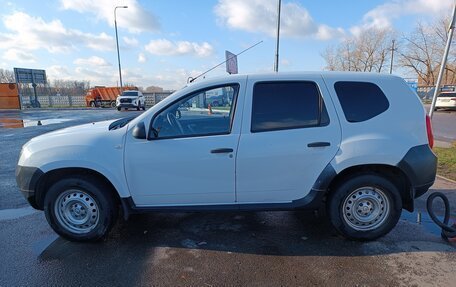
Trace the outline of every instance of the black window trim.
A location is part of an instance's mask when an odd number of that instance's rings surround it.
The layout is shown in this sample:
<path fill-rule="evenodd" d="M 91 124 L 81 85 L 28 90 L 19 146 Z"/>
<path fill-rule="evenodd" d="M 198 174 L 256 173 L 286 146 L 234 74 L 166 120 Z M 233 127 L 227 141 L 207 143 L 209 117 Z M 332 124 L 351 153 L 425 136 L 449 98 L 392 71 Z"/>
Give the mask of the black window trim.
<path fill-rule="evenodd" d="M 158 140 L 173 139 L 186 138 L 201 137 L 221 135 L 226 135 L 231 134 L 234 120 L 238 97 L 240 89 L 240 82 L 227 82 L 229 83 L 220 84 L 209 86 L 196 90 L 192 91 L 185 95 L 173 101 L 155 113 L 151 120 L 149 124 L 149 131 L 147 136 L 147 140 Z M 230 112 L 230 114 L 232 109 L 232 113 L 230 116 L 230 124 L 229 131 L 225 132 L 215 133 L 210 133 L 186 135 L 173 136 L 159 137 L 150 137 L 153 133 L 153 124 L 157 116 L 165 110 L 171 106 L 185 99 L 188 99 L 203 91 L 206 91 L 224 87 L 231 87 L 234 89 L 233 102 Z"/>
<path fill-rule="evenodd" d="M 309 80 L 271 80 L 267 81 L 259 81 L 254 84 L 252 92 L 252 103 L 251 107 L 250 128 L 250 133 L 258 133 L 276 131 L 296 129 L 312 128 L 319 127 L 324 127 L 330 125 L 330 117 L 328 112 L 328 121 L 322 125 L 321 123 L 323 107 L 324 106 L 324 101 L 320 87 L 317 82 Z M 318 93 L 319 99 L 319 103 L 318 120 L 317 124 L 313 125 L 304 125 L 289 127 L 276 128 L 266 129 L 259 131 L 252 131 L 253 105 L 253 100 L 255 88 L 257 84 L 269 84 L 271 83 L 308 83 L 313 84 L 316 88 Z M 327 107 L 326 110 L 327 112 Z"/>

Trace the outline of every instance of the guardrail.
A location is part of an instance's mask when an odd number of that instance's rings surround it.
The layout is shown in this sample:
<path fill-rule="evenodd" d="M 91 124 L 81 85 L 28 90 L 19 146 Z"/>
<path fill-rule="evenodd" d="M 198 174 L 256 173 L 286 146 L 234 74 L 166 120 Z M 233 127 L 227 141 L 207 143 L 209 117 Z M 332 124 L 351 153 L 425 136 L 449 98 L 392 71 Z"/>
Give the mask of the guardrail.
<path fill-rule="evenodd" d="M 87 107 L 86 105 L 85 96 L 76 96 L 55 95 L 51 96 L 38 96 L 37 98 L 39 105 L 35 105 L 35 96 L 21 96 L 21 103 L 22 109 L 33 108 L 37 107 L 42 108 L 83 108 Z M 144 93 L 145 98 L 146 102 L 146 107 L 150 107 L 154 105 L 162 100 L 171 94 L 171 92 L 164 92 L 160 93 Z"/>

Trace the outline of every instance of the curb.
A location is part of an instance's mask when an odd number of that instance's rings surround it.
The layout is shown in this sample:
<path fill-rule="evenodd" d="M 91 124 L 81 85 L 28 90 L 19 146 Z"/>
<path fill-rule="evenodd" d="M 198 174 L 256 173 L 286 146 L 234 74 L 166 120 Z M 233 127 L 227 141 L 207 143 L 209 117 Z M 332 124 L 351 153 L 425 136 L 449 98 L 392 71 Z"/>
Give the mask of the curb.
<path fill-rule="evenodd" d="M 456 184 L 456 181 L 445 177 L 437 174 L 436 177 L 452 183 Z"/>

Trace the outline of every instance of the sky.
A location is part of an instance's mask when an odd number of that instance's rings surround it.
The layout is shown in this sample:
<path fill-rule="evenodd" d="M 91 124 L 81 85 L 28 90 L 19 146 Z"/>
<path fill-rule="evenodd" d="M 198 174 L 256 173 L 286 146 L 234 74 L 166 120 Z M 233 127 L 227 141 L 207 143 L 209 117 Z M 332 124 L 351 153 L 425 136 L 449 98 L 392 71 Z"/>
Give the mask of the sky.
<path fill-rule="evenodd" d="M 264 41 L 238 57 L 239 73 L 269 72 L 273 70 L 276 38 L 277 0 L 201 0 L 195 1 L 173 0 L 24 0 L 8 1 L 0 0 L 0 68 L 11 70 L 15 67 L 45 69 L 49 79 L 89 80 L 92 85 L 116 86 L 119 80 L 114 23 L 114 7 L 126 5 L 127 9 L 117 9 L 117 20 L 123 82 L 143 87 L 158 86 L 168 89 L 180 89 L 189 79 L 225 60 L 225 50 L 237 53 L 260 41 Z M 330 45 L 335 45 L 344 39 L 369 28 L 393 28 L 401 34 L 411 32 L 418 21 L 431 23 L 437 16 L 446 15 L 452 10 L 453 0 L 282 0 L 279 71 L 320 71 L 326 66 L 321 54 Z M 206 77 L 226 75 L 225 66 L 223 65 L 206 75 Z"/>

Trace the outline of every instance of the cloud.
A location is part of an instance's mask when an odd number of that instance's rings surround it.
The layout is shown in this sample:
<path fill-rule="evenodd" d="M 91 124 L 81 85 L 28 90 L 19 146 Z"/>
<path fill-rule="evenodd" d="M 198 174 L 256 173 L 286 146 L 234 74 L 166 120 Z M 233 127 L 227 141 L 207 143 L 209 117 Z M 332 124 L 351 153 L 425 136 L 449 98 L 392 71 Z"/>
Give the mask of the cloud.
<path fill-rule="evenodd" d="M 387 29 L 393 27 L 392 23 L 394 20 L 406 15 L 423 14 L 427 16 L 435 14 L 440 14 L 452 10 L 453 0 L 392 0 L 383 4 L 382 4 L 367 12 L 363 17 L 362 21 L 359 25 L 353 26 L 350 30 L 354 35 L 358 35 L 363 30 L 367 30 L 372 28 L 381 29 Z"/>
<path fill-rule="evenodd" d="M 262 33 L 275 38 L 277 26 L 277 0 L 252 0 L 248 1 L 240 0 L 219 0 L 214 9 L 218 23 L 234 29 L 257 33 Z M 325 40 L 342 36 L 345 32 L 340 28 L 332 28 L 328 26 L 317 24 L 312 18 L 307 10 L 299 4 L 289 2 L 287 3 L 282 3 L 281 12 L 281 35 L 287 37 L 301 38 L 308 37 L 313 37 L 321 40 Z"/>
<path fill-rule="evenodd" d="M 3 55 L 3 59 L 7 60 L 11 62 L 28 63 L 35 63 L 37 59 L 34 55 L 28 52 L 19 50 L 17 49 L 8 49 Z"/>
<path fill-rule="evenodd" d="M 139 45 L 139 41 L 136 38 L 132 37 L 123 37 L 123 39 L 125 43 L 126 44 L 131 47 L 137 47 Z"/>
<path fill-rule="evenodd" d="M 94 66 L 92 67 L 101 66 L 112 66 L 112 64 L 108 62 L 104 59 L 100 57 L 94 56 L 87 58 L 80 58 L 76 59 L 73 63 L 77 65 L 84 66 Z"/>
<path fill-rule="evenodd" d="M 66 66 L 54 65 L 47 68 L 46 69 L 46 73 L 48 78 L 57 79 L 63 79 L 67 80 L 72 78 L 71 75 L 71 74 Z"/>
<path fill-rule="evenodd" d="M 138 62 L 141 63 L 145 63 L 147 60 L 146 55 L 145 57 L 144 53 L 139 53 L 138 56 Z"/>
<path fill-rule="evenodd" d="M 164 39 L 158 39 L 156 40 L 152 40 L 145 46 L 145 50 L 150 53 L 156 55 L 164 55 L 168 56 L 183 55 L 196 55 L 200 57 L 205 57 L 211 55 L 213 52 L 213 48 L 210 44 L 206 42 L 200 43 L 186 41 L 182 41 L 172 42 L 168 40 Z"/>
<path fill-rule="evenodd" d="M 128 30 L 133 33 L 139 33 L 145 31 L 150 31 L 154 32 L 159 30 L 159 23 L 156 16 L 154 16 L 151 12 L 146 10 L 139 4 L 137 0 L 124 0 L 121 4 L 129 7 L 126 9 L 117 9 L 117 25 Z M 107 0 L 60 0 L 62 8 L 66 10 L 73 10 L 82 13 L 94 14 L 97 19 L 103 20 L 111 26 L 114 26 L 114 9 L 117 1 Z"/>
<path fill-rule="evenodd" d="M 104 86 L 112 85 L 116 85 L 118 79 L 118 75 L 117 71 L 113 68 L 97 69 L 93 69 L 89 67 L 76 67 L 74 71 L 75 71 L 73 78 L 84 80 L 89 80 L 92 86 L 101 85 L 106 85 Z"/>
<path fill-rule="evenodd" d="M 45 49 L 51 53 L 64 52 L 68 52 L 77 49 L 77 45 L 82 45 L 92 49 L 101 51 L 112 50 L 114 46 L 113 38 L 104 33 L 97 34 L 85 33 L 79 30 L 66 28 L 60 20 L 54 20 L 47 22 L 40 17 L 34 17 L 22 12 L 14 12 L 14 13 L 3 17 L 3 23 L 5 27 L 9 32 L 7 33 L 0 33 L 0 48 L 5 49 L 16 49 L 29 50 Z"/>

